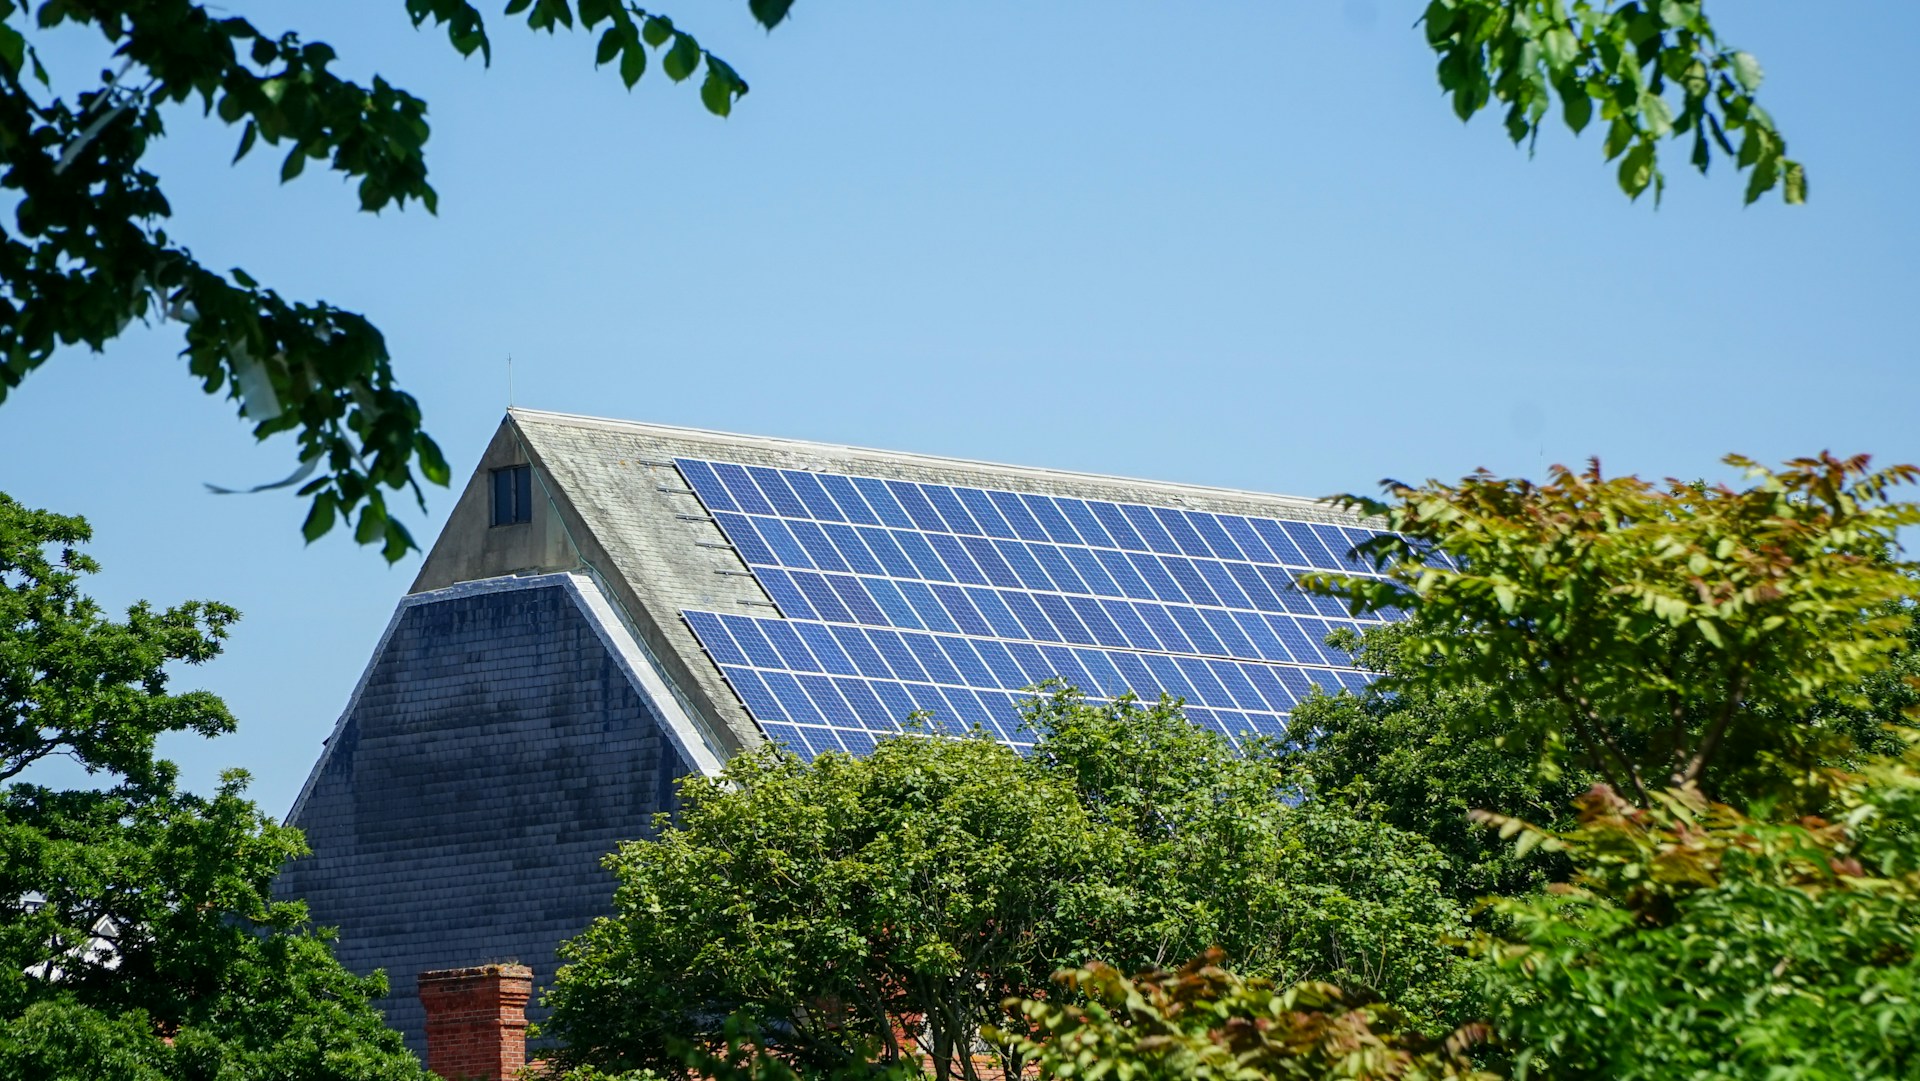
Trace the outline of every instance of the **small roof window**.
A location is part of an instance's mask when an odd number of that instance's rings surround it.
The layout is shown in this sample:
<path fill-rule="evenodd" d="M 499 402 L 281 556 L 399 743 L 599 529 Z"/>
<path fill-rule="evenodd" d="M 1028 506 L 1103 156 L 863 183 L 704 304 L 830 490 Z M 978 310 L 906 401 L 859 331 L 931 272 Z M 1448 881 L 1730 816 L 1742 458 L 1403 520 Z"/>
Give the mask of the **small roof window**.
<path fill-rule="evenodd" d="M 532 514 L 531 471 L 529 464 L 491 470 L 491 526 L 502 526 L 530 522 Z"/>

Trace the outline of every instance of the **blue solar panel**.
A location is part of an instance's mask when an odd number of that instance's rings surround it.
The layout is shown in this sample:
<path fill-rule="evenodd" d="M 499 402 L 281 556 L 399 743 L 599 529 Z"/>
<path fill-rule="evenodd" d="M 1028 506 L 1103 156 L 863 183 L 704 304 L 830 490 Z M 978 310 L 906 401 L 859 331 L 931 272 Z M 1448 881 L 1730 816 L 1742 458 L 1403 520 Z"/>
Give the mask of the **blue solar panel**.
<path fill-rule="evenodd" d="M 1332 601 L 1297 591 L 1293 575 L 1317 570 L 1367 571 L 1346 553 L 1376 534 L 1364 528 L 683 459 L 681 473 L 774 603 L 777 613 L 685 612 L 690 626 L 765 733 L 803 755 L 871 749 L 875 735 L 897 732 L 909 714 L 924 713 L 938 731 L 958 733 L 976 725 L 1018 747 L 1031 739 L 1017 729 L 1014 707 L 1036 683 L 1061 679 L 1096 697 L 1170 694 L 1186 698 L 1189 718 L 1233 737 L 1283 734 L 1288 711 L 1317 688 L 1360 689 L 1369 677 L 1321 639 L 1334 627 L 1364 628 Z"/>

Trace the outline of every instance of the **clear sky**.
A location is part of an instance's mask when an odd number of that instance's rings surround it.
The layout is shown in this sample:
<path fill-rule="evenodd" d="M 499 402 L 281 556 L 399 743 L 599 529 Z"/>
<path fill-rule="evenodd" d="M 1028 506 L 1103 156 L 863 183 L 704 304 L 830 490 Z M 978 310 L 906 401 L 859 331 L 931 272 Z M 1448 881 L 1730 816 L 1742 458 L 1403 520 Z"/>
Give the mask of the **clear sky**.
<path fill-rule="evenodd" d="M 1530 161 L 1489 115 L 1463 127 L 1440 96 L 1411 0 L 798 3 L 791 23 L 765 35 L 738 1 L 676 0 L 663 8 L 739 69 L 754 89 L 723 122 L 654 71 L 628 94 L 583 35 L 545 37 L 497 20 L 491 70 L 408 25 L 401 2 L 229 2 L 230 9 L 334 43 L 351 75 L 381 74 L 429 100 L 440 214 L 359 215 L 351 188 L 318 171 L 282 188 L 271 153 L 228 168 L 236 133 L 182 109 L 152 160 L 177 211 L 171 230 L 211 266 L 241 266 L 293 299 L 325 298 L 375 319 L 462 481 L 507 405 L 509 353 L 517 404 L 538 408 L 1305 495 L 1370 489 L 1379 478 L 1455 477 L 1476 467 L 1529 475 L 1598 454 L 1612 471 L 1702 476 L 1730 450 L 1768 459 L 1827 449 L 1917 460 L 1915 309 L 1920 300 L 1920 130 L 1911 75 L 1920 4 L 1749 0 L 1709 4 L 1727 36 L 1766 64 L 1764 98 L 1811 177 L 1810 205 L 1745 207 L 1731 169 L 1701 181 L 1674 155 L 1665 205 L 1626 202 L 1594 139 L 1549 132 Z M 227 765 L 249 768 L 266 809 L 285 813 L 419 561 L 389 567 L 341 534 L 303 548 L 293 496 L 211 497 L 201 486 L 277 480 L 294 461 L 290 441 L 254 445 L 227 402 L 205 398 L 184 370 L 176 327 L 132 332 L 101 356 L 60 355 L 0 406 L 0 491 L 93 521 L 102 601 L 225 599 L 246 614 L 224 658 L 177 679 L 224 693 L 242 721 L 234 737 L 167 744 L 198 787 Z M 412 528 L 430 544 L 454 498 L 436 489 Z M 54 65 L 97 65 L 76 49 L 54 49 Z"/>

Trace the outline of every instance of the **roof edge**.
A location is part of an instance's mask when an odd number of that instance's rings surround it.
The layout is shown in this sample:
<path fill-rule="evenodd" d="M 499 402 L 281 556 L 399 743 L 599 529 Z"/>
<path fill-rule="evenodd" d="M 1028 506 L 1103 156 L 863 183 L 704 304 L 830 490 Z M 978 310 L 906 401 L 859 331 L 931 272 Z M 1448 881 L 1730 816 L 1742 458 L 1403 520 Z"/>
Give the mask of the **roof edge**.
<path fill-rule="evenodd" d="M 1322 514 L 1340 514 L 1339 509 L 1319 499 L 1242 489 L 999 462 L 782 437 L 759 436 L 694 427 L 624 420 L 510 406 L 506 414 L 512 419 L 526 418 L 608 430 L 696 437 L 765 449 L 806 450 L 885 459 L 906 459 L 927 464 L 956 465 L 1015 476 L 1038 476 L 1062 479 L 1090 479 L 1110 483 L 1192 493 L 1215 498 L 1229 498 L 1290 505 Z"/>
<path fill-rule="evenodd" d="M 431 591 L 402 595 L 362 672 L 282 824 L 295 824 L 330 760 L 338 739 L 354 714 L 375 670 L 385 657 L 388 645 L 405 616 L 416 607 L 493 593 L 558 587 L 566 594 L 615 661 L 632 688 L 652 706 L 660 718 L 663 734 L 672 742 L 686 763 L 709 777 L 717 775 L 724 765 L 724 748 L 716 748 L 698 720 L 688 714 L 672 690 L 646 660 L 645 649 L 621 621 L 600 587 L 587 575 L 570 570 L 465 581 Z"/>

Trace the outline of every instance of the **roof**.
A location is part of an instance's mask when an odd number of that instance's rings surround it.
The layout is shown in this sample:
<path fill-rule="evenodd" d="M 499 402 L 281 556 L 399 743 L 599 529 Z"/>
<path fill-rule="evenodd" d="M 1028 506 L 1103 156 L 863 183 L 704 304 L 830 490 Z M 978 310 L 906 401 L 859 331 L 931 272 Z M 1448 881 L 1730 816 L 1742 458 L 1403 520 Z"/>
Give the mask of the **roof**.
<path fill-rule="evenodd" d="M 799 724 L 780 703 L 828 710 L 810 717 L 838 734 L 810 750 L 868 745 L 860 718 L 876 708 L 899 714 L 937 704 L 960 725 L 1004 705 L 1006 689 L 940 682 L 931 673 L 947 669 L 931 656 L 910 667 L 921 678 L 873 682 L 882 705 L 849 685 L 845 702 L 828 684 L 876 675 L 823 667 L 832 642 L 748 659 L 741 649 L 768 648 L 759 637 L 769 620 L 815 636 L 855 634 L 854 652 L 833 659 L 843 666 L 860 655 L 865 639 L 913 651 L 958 649 L 972 659 L 968 628 L 909 610 L 926 591 L 998 593 L 1017 607 L 1036 581 L 984 581 L 989 552 L 976 565 L 960 551 L 964 545 L 1030 548 L 1042 559 L 1146 560 L 1189 578 L 1260 574 L 1290 579 L 1276 556 L 1241 557 L 1207 549 L 1121 552 L 1117 539 L 1059 544 L 1046 535 L 988 537 L 972 524 L 947 528 L 941 520 L 851 523 L 824 497 L 819 512 L 796 502 L 758 517 L 738 512 L 721 477 L 702 463 L 772 470 L 806 487 L 803 475 L 852 479 L 971 499 L 1039 500 L 1038 506 L 1119 508 L 1208 523 L 1363 527 L 1361 520 L 1328 504 L 1303 498 L 513 408 L 416 583 L 416 591 L 501 572 L 584 568 L 601 580 L 660 674 L 708 733 L 719 758 L 759 743 L 769 732 L 795 743 Z M 1329 627 L 1324 601 L 1254 602 L 1228 582 L 1125 596 L 1117 585 L 1055 588 L 1043 577 L 1035 600 L 1054 615 L 1048 625 L 1078 629 L 1029 643 L 1049 659 L 1034 663 L 1008 630 L 971 636 L 1019 646 L 1024 671 L 1055 664 L 1075 685 L 1147 681 L 1143 693 L 1184 692 L 1199 718 L 1218 717 L 1217 727 L 1284 724 L 1284 706 L 1205 683 L 1219 701 L 1200 707 L 1201 666 L 1231 666 L 1217 677 L 1284 676 L 1298 698 L 1300 672 L 1333 690 L 1361 677 L 1313 644 Z M 849 538 L 861 530 L 926 536 L 977 579 L 936 570 L 869 567 L 864 576 L 830 551 L 784 557 L 760 542 L 756 520 L 785 538 L 790 527 L 815 544 L 816 526 Z M 511 544 L 509 532 L 484 529 L 488 469 L 523 461 L 533 466 L 553 534 L 518 557 L 478 559 L 470 537 Z M 1118 673 L 1107 661 L 1138 652 L 1129 631 L 1094 626 L 1101 606 L 1118 619 L 1117 606 L 1181 622 L 1186 632 L 1154 630 L 1155 642 L 1179 639 L 1180 646 L 1150 649 Z M 875 598 L 856 619 L 823 594 L 810 606 L 803 593 L 829 587 Z M 1349 546 L 1336 527 L 1325 545 L 1337 558 Z M 1281 631 L 1293 646 L 1267 645 Z M 1323 569 L 1358 570 L 1344 561 Z M 1060 650 L 1079 650 L 1080 664 Z M 790 668 L 787 653 L 805 655 Z"/>
<path fill-rule="evenodd" d="M 1353 516 L 1316 499 L 1219 487 L 1027 466 L 776 437 L 769 437 L 514 407 L 507 416 L 550 453 L 596 455 L 606 451 L 645 447 L 664 457 L 702 457 L 717 453 L 732 460 L 771 466 L 827 472 L 854 473 L 1079 496 L 1095 493 L 1117 501 L 1162 504 L 1236 513 L 1269 514 L 1306 520 L 1351 521 Z"/>

